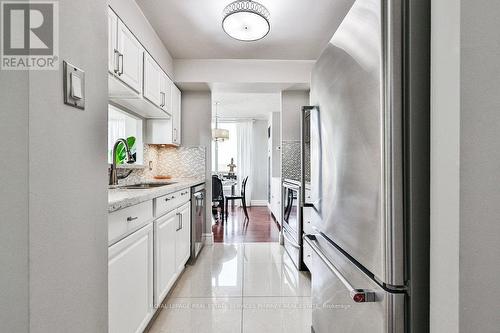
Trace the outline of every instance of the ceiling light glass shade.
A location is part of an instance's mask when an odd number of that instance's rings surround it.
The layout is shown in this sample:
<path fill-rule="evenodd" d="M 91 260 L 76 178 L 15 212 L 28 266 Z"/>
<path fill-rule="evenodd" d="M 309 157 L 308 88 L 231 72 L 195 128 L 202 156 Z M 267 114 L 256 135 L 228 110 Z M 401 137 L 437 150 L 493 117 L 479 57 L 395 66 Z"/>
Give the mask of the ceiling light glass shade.
<path fill-rule="evenodd" d="M 270 25 L 269 21 L 270 15 L 268 10 L 262 5 L 256 2 L 248 0 L 240 0 L 230 3 L 223 11 L 224 16 L 222 24 L 224 31 L 233 38 L 242 41 L 255 41 L 263 38 L 270 32 Z"/>
<path fill-rule="evenodd" d="M 216 129 L 212 129 L 212 137 L 214 141 L 224 141 L 229 139 L 229 132 L 228 130 L 219 128 L 214 128 Z"/>

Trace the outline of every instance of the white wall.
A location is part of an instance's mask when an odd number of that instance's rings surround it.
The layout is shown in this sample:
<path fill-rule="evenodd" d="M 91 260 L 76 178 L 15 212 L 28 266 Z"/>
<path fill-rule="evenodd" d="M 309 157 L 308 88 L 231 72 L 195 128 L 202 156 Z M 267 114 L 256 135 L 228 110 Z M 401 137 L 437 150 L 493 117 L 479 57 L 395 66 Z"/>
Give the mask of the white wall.
<path fill-rule="evenodd" d="M 471 1 L 461 0 L 461 108 L 460 177 L 460 312 L 459 316 L 460 332 L 499 332 L 500 326 L 500 166 L 500 2 L 487 0 Z"/>
<path fill-rule="evenodd" d="M 500 194 L 499 185 L 500 156 L 499 152 L 500 114 L 500 79 L 500 42 L 498 38 L 500 7 L 499 3 L 488 1 L 475 1 L 443 0 L 433 1 L 432 34 L 432 105 L 431 256 L 431 332 L 497 332 L 500 325 L 500 301 L 500 284 L 498 279 L 500 267 L 497 263 L 500 256 Z"/>
<path fill-rule="evenodd" d="M 0 210 L 1 214 L 0 223 L 0 262 L 2 266 L 0 276 L 0 332 L 28 332 L 29 300 L 29 250 L 28 246 L 29 234 L 28 195 L 29 191 L 28 174 L 29 169 L 28 128 L 29 111 L 28 106 L 29 87 L 28 82 L 28 72 L 22 71 L 6 71 L 0 70 L 0 142 L 3 142 L 0 146 Z"/>
<path fill-rule="evenodd" d="M 212 196 L 211 185 L 211 120 L 212 108 L 211 93 L 208 91 L 184 91 L 182 94 L 181 106 L 182 104 L 182 139 L 182 146 L 202 146 L 206 147 L 206 191 L 207 198 L 206 202 L 207 208 L 207 220 L 205 233 L 211 234 L 211 198 Z"/>
<path fill-rule="evenodd" d="M 301 134 L 300 129 L 300 125 L 301 111 L 303 106 L 309 105 L 309 91 L 282 91 L 281 129 L 282 141 L 300 140 Z"/>
<path fill-rule="evenodd" d="M 182 83 L 252 83 L 256 82 L 261 83 L 283 83 L 295 84 L 302 83 L 309 84 L 311 71 L 316 61 L 302 60 L 267 60 L 245 59 L 174 59 L 175 77 L 175 81 Z"/>
<path fill-rule="evenodd" d="M 30 128 L 29 145 L 30 168 L 29 173 L 29 208 L 30 222 L 29 226 L 30 332 L 107 332 L 107 326 L 107 117 L 107 29 L 106 0 L 66 0 L 59 2 L 60 33 L 59 37 L 60 59 L 65 60 L 84 70 L 86 74 L 86 107 L 84 111 L 64 105 L 62 98 L 62 71 L 29 71 L 29 124 Z"/>
<path fill-rule="evenodd" d="M 135 0 L 108 0 L 108 3 L 143 45 L 168 75 L 173 79 L 174 72 L 173 67 L 173 60 L 169 52 L 164 45 L 136 2 Z"/>
<path fill-rule="evenodd" d="M 65 106 L 62 99 L 62 60 L 59 71 L 1 72 L 1 93 L 0 132 L 2 136 L 1 161 L 1 209 L 0 254 L 2 258 L 0 332 L 107 332 L 107 182 L 106 144 L 107 140 L 107 53 L 106 0 L 67 0 L 59 2 L 60 38 L 60 57 L 85 70 L 87 103 L 85 111 Z M 81 52 L 90 47 L 93 52 Z"/>
<path fill-rule="evenodd" d="M 460 0 L 455 0 L 432 0 L 431 67 L 432 86 L 431 93 L 431 233 L 430 278 L 430 322 L 431 332 L 437 333 L 446 332 L 458 332 L 459 309 L 458 305 L 459 293 L 459 215 L 460 197 L 459 193 L 460 137 Z"/>
<path fill-rule="evenodd" d="M 252 182 L 252 195 L 251 197 L 252 201 L 258 201 L 267 202 L 267 188 L 268 184 L 267 180 L 268 176 L 268 156 L 267 152 L 268 138 L 267 131 L 268 125 L 267 120 L 256 120 L 253 124 L 253 144 L 252 142 L 253 153 L 252 174 L 251 172 Z"/>

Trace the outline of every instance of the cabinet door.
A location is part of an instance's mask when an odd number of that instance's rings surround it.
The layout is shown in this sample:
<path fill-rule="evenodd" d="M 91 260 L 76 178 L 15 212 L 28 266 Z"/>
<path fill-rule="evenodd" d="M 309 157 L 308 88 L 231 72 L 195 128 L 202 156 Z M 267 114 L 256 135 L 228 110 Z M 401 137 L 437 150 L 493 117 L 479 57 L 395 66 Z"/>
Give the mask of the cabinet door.
<path fill-rule="evenodd" d="M 312 208 L 310 207 L 303 207 L 302 212 L 303 210 L 303 232 L 306 234 L 313 234 L 315 233 L 313 228 L 312 227 L 311 212 Z"/>
<path fill-rule="evenodd" d="M 271 203 L 271 210 L 273 214 L 281 226 L 281 178 L 277 177 L 273 177 L 271 181 L 272 182 L 271 187 L 271 192 L 272 196 Z"/>
<path fill-rule="evenodd" d="M 172 126 L 171 119 L 146 119 L 146 135 L 145 144 L 172 144 Z"/>
<path fill-rule="evenodd" d="M 117 45 L 118 52 L 120 52 L 118 64 L 120 68 L 117 76 L 125 83 L 137 92 L 142 93 L 142 84 L 143 76 L 142 78 L 143 58 L 143 48 L 139 42 L 121 20 L 118 20 Z"/>
<path fill-rule="evenodd" d="M 108 71 L 113 74 L 118 73 L 117 62 L 117 39 L 118 19 L 117 15 L 114 13 L 110 7 L 108 7 Z"/>
<path fill-rule="evenodd" d="M 181 145 L 181 91 L 172 83 L 172 109 L 171 113 L 172 117 L 172 137 L 173 135 L 172 141 L 174 144 Z"/>
<path fill-rule="evenodd" d="M 174 211 L 155 221 L 155 305 L 159 305 L 168 293 L 177 276 L 176 257 L 175 253 L 176 249 L 176 230 L 179 225 L 179 217 L 176 211 Z"/>
<path fill-rule="evenodd" d="M 172 84 L 170 78 L 163 72 L 162 71 L 160 76 L 161 78 L 160 90 L 163 97 L 163 102 L 162 109 L 167 112 L 171 114 L 172 112 L 172 90 L 171 86 Z"/>
<path fill-rule="evenodd" d="M 143 228 L 115 244 L 108 249 L 108 297 L 109 333 L 125 333 L 142 332 L 151 318 L 153 313 L 153 228 L 151 223 Z"/>
<path fill-rule="evenodd" d="M 179 208 L 177 213 L 180 219 L 179 222 L 179 226 L 176 235 L 176 266 L 178 272 L 183 270 L 186 263 L 190 256 L 191 235 L 190 231 L 191 225 L 191 218 L 190 201 Z"/>
<path fill-rule="evenodd" d="M 144 52 L 144 73 L 143 92 L 143 96 L 158 107 L 162 107 L 164 103 L 164 97 L 162 94 L 160 84 L 162 75 L 161 69 L 150 55 L 146 52 Z"/>

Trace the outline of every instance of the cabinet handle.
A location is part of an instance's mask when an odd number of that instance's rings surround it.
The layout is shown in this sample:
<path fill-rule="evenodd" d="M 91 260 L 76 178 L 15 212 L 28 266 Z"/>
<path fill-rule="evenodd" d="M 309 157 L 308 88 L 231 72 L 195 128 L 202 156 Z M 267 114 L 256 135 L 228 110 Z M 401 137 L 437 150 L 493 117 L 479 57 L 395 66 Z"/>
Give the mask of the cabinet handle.
<path fill-rule="evenodd" d="M 119 53 L 117 49 L 114 49 L 114 73 L 117 74 L 119 73 L 119 60 L 117 56 L 119 56 Z"/>
<path fill-rule="evenodd" d="M 129 216 L 128 218 L 127 216 L 127 222 L 130 222 L 138 219 L 138 217 L 133 217 Z"/>
<path fill-rule="evenodd" d="M 124 54 L 120 53 L 118 55 L 118 66 L 119 70 L 118 75 L 121 76 L 124 72 L 124 68 L 123 55 Z M 121 60 L 121 66 L 120 65 L 120 58 Z M 121 68 L 120 70 L 120 66 Z"/>
<path fill-rule="evenodd" d="M 177 129 L 175 128 L 173 129 L 174 133 L 174 142 L 177 142 Z"/>
<path fill-rule="evenodd" d="M 176 213 L 176 214 L 179 218 L 178 222 L 178 226 L 176 230 L 177 231 L 181 230 L 182 229 L 181 224 L 182 215 L 180 213 Z"/>
<path fill-rule="evenodd" d="M 166 94 L 164 92 L 160 92 L 161 98 L 161 102 L 160 107 L 164 107 L 166 103 L 165 104 L 166 98 L 165 99 Z"/>

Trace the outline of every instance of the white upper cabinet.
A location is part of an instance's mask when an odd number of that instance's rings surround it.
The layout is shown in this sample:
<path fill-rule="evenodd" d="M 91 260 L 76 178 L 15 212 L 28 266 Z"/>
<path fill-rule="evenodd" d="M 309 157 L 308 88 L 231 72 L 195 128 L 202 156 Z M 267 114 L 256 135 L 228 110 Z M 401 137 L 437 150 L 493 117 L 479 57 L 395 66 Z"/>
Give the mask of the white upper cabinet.
<path fill-rule="evenodd" d="M 117 74 L 120 79 L 121 80 L 137 92 L 142 92 L 142 86 L 143 50 L 142 46 L 132 33 L 121 20 L 118 20 L 117 43 L 118 56 L 117 58 L 119 70 Z"/>
<path fill-rule="evenodd" d="M 110 74 L 108 78 L 108 98 L 114 103 L 130 110 L 147 119 L 155 119 L 164 120 L 169 119 L 172 114 L 176 113 L 176 118 L 169 122 L 168 130 L 160 136 L 164 138 L 156 143 L 180 145 L 180 92 L 167 75 L 153 58 L 131 32 L 112 9 L 108 6 L 108 70 Z"/>
<path fill-rule="evenodd" d="M 172 86 L 173 84 L 169 77 L 163 72 L 161 72 L 160 79 L 160 93 L 162 97 L 162 104 L 161 106 L 163 110 L 171 114 L 172 114 Z"/>
<path fill-rule="evenodd" d="M 172 105 L 171 109 L 172 131 L 172 140 L 173 144 L 177 145 L 181 145 L 181 91 L 172 83 Z"/>
<path fill-rule="evenodd" d="M 164 97 L 161 91 L 162 72 L 160 68 L 152 57 L 146 52 L 144 52 L 144 77 L 143 92 L 143 96 L 158 107 L 162 107 L 164 103 Z"/>
<path fill-rule="evenodd" d="M 144 54 L 144 89 L 143 94 L 145 98 L 164 111 L 171 114 L 171 99 L 172 83 L 168 76 L 163 71 L 153 58 L 146 52 Z"/>
<path fill-rule="evenodd" d="M 171 117 L 168 119 L 147 119 L 146 124 L 146 134 L 145 143 L 150 144 L 165 144 L 178 146 L 181 145 L 181 91 L 166 77 L 164 80 L 162 85 L 167 85 L 169 89 L 165 89 L 168 103 L 166 103 L 166 107 Z"/>
<path fill-rule="evenodd" d="M 118 62 L 117 55 L 118 57 L 117 44 L 117 39 L 118 19 L 117 15 L 108 7 L 108 71 L 112 74 L 117 74 L 118 70 Z"/>

